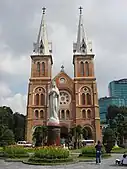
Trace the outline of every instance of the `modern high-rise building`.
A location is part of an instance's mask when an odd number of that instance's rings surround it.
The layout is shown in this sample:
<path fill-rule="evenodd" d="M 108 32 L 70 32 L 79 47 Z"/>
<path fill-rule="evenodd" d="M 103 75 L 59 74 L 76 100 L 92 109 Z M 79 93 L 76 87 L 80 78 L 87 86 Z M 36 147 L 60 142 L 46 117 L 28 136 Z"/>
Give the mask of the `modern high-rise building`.
<path fill-rule="evenodd" d="M 127 105 L 126 104 L 126 100 L 124 98 L 116 97 L 103 97 L 99 99 L 99 103 L 100 115 L 100 121 L 102 122 L 106 122 L 106 116 L 108 107 L 111 105 L 113 106 L 114 105 L 119 107 Z"/>
<path fill-rule="evenodd" d="M 119 97 L 127 99 L 127 79 L 119 79 L 121 80 L 116 80 L 109 83 L 109 95 L 112 97 Z"/>
<path fill-rule="evenodd" d="M 50 88 L 51 80 L 54 79 L 60 92 L 60 104 L 59 115 L 61 130 L 61 137 L 67 137 L 69 129 L 74 126 L 81 125 L 87 131 L 85 135 L 89 139 L 93 139 L 96 141 L 101 139 L 100 119 L 99 112 L 98 98 L 96 78 L 94 72 L 94 55 L 91 44 L 86 37 L 83 21 L 82 8 L 80 8 L 79 22 L 78 26 L 77 37 L 77 41 L 73 45 L 73 61 L 74 77 L 72 78 L 67 74 L 66 74 L 63 65 L 60 72 L 54 77 L 52 77 L 52 68 L 54 63 L 52 53 L 52 46 L 49 42 L 47 36 L 47 32 L 45 18 L 45 8 L 43 8 L 42 18 L 37 39 L 36 43 L 34 45 L 34 50 L 31 56 L 31 75 L 29 80 L 28 89 L 27 115 L 26 124 L 26 140 L 32 142 L 32 134 L 37 126 L 42 125 L 47 125 L 49 117 L 48 110 L 49 112 L 49 106 L 48 93 Z M 65 43 L 67 42 L 63 42 L 63 48 Z"/>
<path fill-rule="evenodd" d="M 119 80 L 115 80 L 109 83 L 109 87 L 108 85 L 109 91 L 109 96 L 111 97 L 104 97 L 99 99 L 100 117 L 101 122 L 102 121 L 106 121 L 106 117 L 107 109 L 110 105 L 115 105 L 119 107 L 123 106 L 127 106 L 127 79 L 121 79 Z"/>

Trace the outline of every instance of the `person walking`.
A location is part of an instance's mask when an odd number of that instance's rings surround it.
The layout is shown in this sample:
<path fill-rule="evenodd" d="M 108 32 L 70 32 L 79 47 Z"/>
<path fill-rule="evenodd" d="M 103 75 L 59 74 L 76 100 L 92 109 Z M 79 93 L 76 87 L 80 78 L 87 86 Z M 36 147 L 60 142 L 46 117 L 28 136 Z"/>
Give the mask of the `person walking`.
<path fill-rule="evenodd" d="M 96 153 L 96 164 L 101 164 L 101 150 L 102 146 L 100 141 L 99 140 L 96 146 L 95 145 Z"/>

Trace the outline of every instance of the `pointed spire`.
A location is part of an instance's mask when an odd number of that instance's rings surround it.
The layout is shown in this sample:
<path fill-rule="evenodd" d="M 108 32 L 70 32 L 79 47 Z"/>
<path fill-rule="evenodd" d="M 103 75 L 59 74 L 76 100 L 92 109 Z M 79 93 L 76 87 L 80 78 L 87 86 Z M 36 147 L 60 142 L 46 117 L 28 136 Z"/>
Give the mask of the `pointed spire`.
<path fill-rule="evenodd" d="M 51 46 L 52 44 L 48 42 L 47 30 L 45 20 L 45 13 L 46 9 L 44 6 L 42 9 L 42 17 L 40 26 L 38 35 L 37 40 L 36 44 L 35 42 L 34 45 L 34 50 L 33 50 L 35 54 L 47 55 L 51 55 L 50 54 L 52 51 L 52 46 Z"/>
<path fill-rule="evenodd" d="M 85 33 L 83 22 L 82 15 L 82 9 L 84 8 L 80 7 L 79 8 L 79 13 L 80 11 L 79 18 L 78 30 L 77 37 L 77 42 L 73 44 L 73 52 L 75 53 L 86 54 L 91 50 L 87 49 L 89 48 L 89 43 L 88 45 L 87 39 Z"/>

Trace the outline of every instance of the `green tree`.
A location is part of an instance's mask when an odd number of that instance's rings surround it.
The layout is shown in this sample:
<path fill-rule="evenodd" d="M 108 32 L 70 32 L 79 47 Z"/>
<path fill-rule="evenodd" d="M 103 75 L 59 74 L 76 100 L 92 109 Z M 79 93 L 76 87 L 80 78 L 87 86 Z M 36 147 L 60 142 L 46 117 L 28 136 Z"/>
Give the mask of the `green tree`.
<path fill-rule="evenodd" d="M 81 137 L 82 133 L 82 129 L 81 125 L 76 125 L 78 126 L 75 126 L 71 128 L 69 133 L 69 137 L 71 137 L 71 139 L 73 142 L 75 150 L 77 147 L 77 145 L 79 149 L 80 145 L 79 146 L 80 142 L 79 144 Z"/>
<path fill-rule="evenodd" d="M 80 142 L 82 133 L 82 129 L 81 125 L 77 125 L 76 128 L 76 138 L 78 145 L 78 149 L 80 146 Z"/>
<path fill-rule="evenodd" d="M 121 144 L 124 144 L 124 139 L 126 138 L 127 132 L 127 121 L 125 119 L 124 115 L 120 114 L 117 114 L 116 118 L 115 116 L 115 119 L 117 123 L 117 131 L 119 139 L 119 143 Z"/>
<path fill-rule="evenodd" d="M 38 146 L 42 146 L 42 143 L 43 145 L 46 139 L 47 133 L 47 127 L 45 126 L 37 126 L 35 129 L 34 133 L 33 134 L 33 142 L 35 139 L 35 146 L 37 147 Z"/>
<path fill-rule="evenodd" d="M 14 143 L 14 135 L 12 131 L 13 130 L 10 130 L 7 126 L 1 125 L 0 126 L 0 146 L 2 146 L 9 145 Z"/>
<path fill-rule="evenodd" d="M 14 122 L 13 127 L 13 131 L 15 136 L 15 140 L 16 142 L 20 140 L 24 140 L 25 138 L 25 116 L 21 114 L 20 114 L 17 112 L 13 114 L 13 124 Z"/>
<path fill-rule="evenodd" d="M 106 117 L 110 127 L 113 131 L 115 135 L 116 141 L 117 144 L 118 142 L 119 146 L 124 144 L 124 141 L 127 137 L 127 107 L 121 107 L 113 106 L 109 106 L 108 110 L 107 115 Z"/>
<path fill-rule="evenodd" d="M 85 128 L 84 127 L 82 132 L 83 134 L 83 138 L 87 139 L 89 134 L 87 129 Z"/>
<path fill-rule="evenodd" d="M 1 124 L 8 127 L 9 129 L 13 130 L 13 113 L 11 109 L 11 108 L 4 106 L 2 107 L 0 107 L 0 124 Z"/>
<path fill-rule="evenodd" d="M 103 140 L 103 144 L 104 144 L 106 152 L 109 153 L 110 153 L 115 143 L 115 139 L 116 139 L 114 131 L 109 127 L 107 127 L 104 132 Z"/>
<path fill-rule="evenodd" d="M 107 112 L 106 117 L 107 121 L 114 119 L 116 116 L 116 115 L 120 113 L 120 111 L 119 107 L 118 107 L 114 105 L 110 105 L 107 110 Z"/>
<path fill-rule="evenodd" d="M 9 129 L 14 133 L 16 143 L 19 140 L 24 140 L 25 134 L 25 116 L 21 114 L 17 113 L 12 114 L 14 113 L 13 112 L 10 107 L 5 106 L 1 107 L 0 108 L 0 123 L 3 127 L 7 127 Z"/>

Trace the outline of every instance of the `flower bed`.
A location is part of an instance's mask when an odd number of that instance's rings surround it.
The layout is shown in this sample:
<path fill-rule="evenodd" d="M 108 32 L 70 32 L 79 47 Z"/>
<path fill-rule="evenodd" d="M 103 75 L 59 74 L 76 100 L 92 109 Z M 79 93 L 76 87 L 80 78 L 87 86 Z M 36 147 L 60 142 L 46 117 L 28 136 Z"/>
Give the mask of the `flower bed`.
<path fill-rule="evenodd" d="M 54 147 L 50 146 L 52 147 L 43 147 L 37 148 L 35 149 L 35 153 L 28 159 L 28 163 L 33 164 L 37 164 L 50 163 L 48 164 L 57 163 L 61 163 L 70 162 L 74 160 L 70 157 L 69 156 L 69 150 L 61 148 L 62 147 Z"/>
<path fill-rule="evenodd" d="M 35 149 L 34 157 L 41 158 L 54 159 L 59 158 L 57 159 L 64 158 L 68 158 L 69 156 L 69 151 L 60 147 L 42 147 L 44 148 L 39 148 Z"/>
<path fill-rule="evenodd" d="M 4 149 L 4 156 L 10 158 L 21 158 L 28 157 L 29 156 L 26 149 L 23 147 L 15 145 L 10 145 L 12 146 L 6 146 Z"/>

